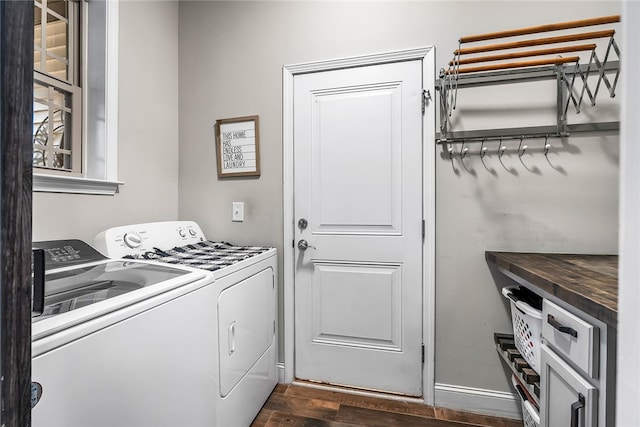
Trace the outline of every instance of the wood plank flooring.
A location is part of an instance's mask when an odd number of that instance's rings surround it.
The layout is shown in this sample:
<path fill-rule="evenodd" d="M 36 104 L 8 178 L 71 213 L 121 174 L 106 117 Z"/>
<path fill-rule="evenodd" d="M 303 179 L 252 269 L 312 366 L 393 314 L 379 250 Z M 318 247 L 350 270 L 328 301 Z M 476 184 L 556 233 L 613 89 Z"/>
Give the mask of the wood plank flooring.
<path fill-rule="evenodd" d="M 304 386 L 279 384 L 273 392 L 250 427 L 275 427 L 280 426 L 303 427 L 352 427 L 356 426 L 379 427 L 401 426 L 406 427 L 420 426 L 425 427 L 467 427 L 471 426 L 494 427 L 522 427 L 523 423 L 519 421 L 474 414 L 441 408 L 436 408 L 420 404 L 318 389 Z"/>

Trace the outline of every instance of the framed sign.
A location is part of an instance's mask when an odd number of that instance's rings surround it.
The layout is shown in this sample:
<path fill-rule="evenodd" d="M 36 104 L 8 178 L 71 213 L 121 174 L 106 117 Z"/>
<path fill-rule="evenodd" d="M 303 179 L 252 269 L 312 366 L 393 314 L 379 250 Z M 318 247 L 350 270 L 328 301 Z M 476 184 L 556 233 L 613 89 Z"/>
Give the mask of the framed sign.
<path fill-rule="evenodd" d="M 216 146 L 218 177 L 256 176 L 260 176 L 259 157 L 259 120 L 258 116 L 243 117 L 217 120 L 215 125 L 216 135 Z"/>

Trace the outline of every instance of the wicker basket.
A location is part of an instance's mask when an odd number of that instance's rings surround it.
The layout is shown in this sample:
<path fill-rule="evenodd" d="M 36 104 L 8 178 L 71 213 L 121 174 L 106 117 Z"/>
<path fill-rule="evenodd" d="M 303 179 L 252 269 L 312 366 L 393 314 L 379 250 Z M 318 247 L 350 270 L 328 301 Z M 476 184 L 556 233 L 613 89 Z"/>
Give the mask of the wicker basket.
<path fill-rule="evenodd" d="M 506 287 L 502 289 L 502 294 L 509 299 L 511 306 L 511 312 L 513 327 L 515 344 L 517 349 L 533 370 L 540 374 L 540 354 L 542 319 L 542 312 L 532 307 L 524 301 L 518 299 L 511 291 L 516 287 Z"/>

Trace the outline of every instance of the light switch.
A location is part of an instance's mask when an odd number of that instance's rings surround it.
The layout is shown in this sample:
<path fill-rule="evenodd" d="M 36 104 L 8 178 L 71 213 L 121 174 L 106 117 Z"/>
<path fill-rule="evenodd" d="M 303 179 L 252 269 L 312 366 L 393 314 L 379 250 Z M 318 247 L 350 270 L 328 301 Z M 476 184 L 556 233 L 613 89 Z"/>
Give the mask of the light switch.
<path fill-rule="evenodd" d="M 242 202 L 233 202 L 232 205 L 232 221 L 239 222 L 243 222 L 244 218 L 244 203 Z"/>

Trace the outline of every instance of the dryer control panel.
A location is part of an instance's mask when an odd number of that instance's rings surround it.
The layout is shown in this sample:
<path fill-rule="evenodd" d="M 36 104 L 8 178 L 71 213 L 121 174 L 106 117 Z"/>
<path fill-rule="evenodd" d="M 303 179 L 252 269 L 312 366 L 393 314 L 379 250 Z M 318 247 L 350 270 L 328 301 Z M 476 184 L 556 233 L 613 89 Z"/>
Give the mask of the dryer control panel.
<path fill-rule="evenodd" d="M 164 249 L 170 249 L 174 247 L 205 241 L 205 237 L 198 224 L 192 221 L 169 221 L 165 222 L 146 223 L 121 226 L 108 229 L 98 234 L 95 239 L 94 245 L 104 255 L 111 258 L 120 258 L 124 256 L 142 254 L 155 248 Z"/>

